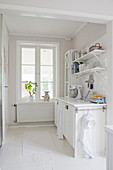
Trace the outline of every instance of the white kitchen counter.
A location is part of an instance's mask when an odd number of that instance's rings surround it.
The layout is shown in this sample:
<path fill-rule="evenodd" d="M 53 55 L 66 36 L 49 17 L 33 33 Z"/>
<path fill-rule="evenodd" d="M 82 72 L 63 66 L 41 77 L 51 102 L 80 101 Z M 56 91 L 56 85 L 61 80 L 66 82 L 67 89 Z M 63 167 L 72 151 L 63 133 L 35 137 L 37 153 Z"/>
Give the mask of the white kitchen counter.
<path fill-rule="evenodd" d="M 99 104 L 91 103 L 90 101 L 78 100 L 73 98 L 59 97 L 60 98 L 55 98 L 55 99 L 63 102 L 71 105 L 75 107 L 99 107 L 108 106 L 105 104 Z"/>
<path fill-rule="evenodd" d="M 105 127 L 105 131 L 113 135 L 113 125 L 108 125 L 106 126 Z"/>
<path fill-rule="evenodd" d="M 79 100 L 72 98 L 58 97 L 60 98 L 54 98 L 56 99 L 55 106 L 55 125 L 57 125 L 59 138 L 63 136 L 65 136 L 65 137 L 72 147 L 74 151 L 74 156 L 77 158 L 81 157 L 85 157 L 85 155 L 83 147 L 82 148 L 80 144 L 81 128 L 81 121 L 84 115 L 86 115 L 89 113 L 95 121 L 96 122 L 96 126 L 93 128 L 92 128 L 90 132 L 87 132 L 90 134 L 91 140 L 92 142 L 90 143 L 92 150 L 92 151 L 95 156 L 98 155 L 104 155 L 105 153 L 105 132 L 104 127 L 106 123 L 106 104 L 98 104 L 92 103 L 89 101 Z"/>

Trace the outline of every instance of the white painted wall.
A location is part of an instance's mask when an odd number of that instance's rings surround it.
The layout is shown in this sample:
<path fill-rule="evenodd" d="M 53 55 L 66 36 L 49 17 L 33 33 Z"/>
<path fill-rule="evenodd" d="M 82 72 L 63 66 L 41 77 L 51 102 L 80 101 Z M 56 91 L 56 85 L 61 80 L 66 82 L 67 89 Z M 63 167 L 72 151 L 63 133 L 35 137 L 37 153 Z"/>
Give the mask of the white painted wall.
<path fill-rule="evenodd" d="M 78 33 L 73 39 L 73 46 L 74 50 L 75 48 L 79 50 L 81 50 L 85 48 L 91 44 L 95 41 L 99 39 L 101 37 L 106 34 L 106 25 L 104 24 L 100 24 L 88 23 L 90 24 L 86 24 Z"/>
<path fill-rule="evenodd" d="M 108 23 L 107 26 L 107 114 L 108 124 L 113 124 L 113 21 L 112 21 Z"/>
<path fill-rule="evenodd" d="M 7 122 L 8 117 L 7 119 L 8 115 L 8 107 L 7 109 L 8 101 L 7 97 L 8 95 L 8 88 L 5 88 L 6 83 L 5 78 L 6 77 L 5 73 L 5 69 L 4 60 L 5 62 L 4 58 L 6 55 L 6 52 L 8 55 L 8 33 L 7 27 L 5 22 L 4 19 L 3 15 L 1 15 L 2 23 L 1 22 L 2 26 L 2 46 L 1 50 L 2 60 L 2 112 L 3 118 L 2 116 L 3 124 L 3 143 L 5 139 L 7 125 L 8 121 Z M 8 56 L 7 54 L 7 58 Z M 8 83 L 8 81 L 6 82 Z M 6 85 L 8 86 L 8 84 Z"/>
<path fill-rule="evenodd" d="M 64 55 L 67 50 L 72 48 L 72 41 L 66 41 L 65 39 L 49 38 L 30 36 L 10 36 L 9 39 L 9 90 L 10 88 L 9 93 L 9 113 L 8 120 L 9 124 L 12 124 L 14 122 L 15 118 L 15 108 L 13 106 L 16 102 L 16 42 L 17 40 L 32 41 L 52 42 L 56 42 L 59 43 L 59 56 L 60 54 L 59 63 L 59 92 L 59 96 L 63 96 L 64 92 L 64 60 Z"/>

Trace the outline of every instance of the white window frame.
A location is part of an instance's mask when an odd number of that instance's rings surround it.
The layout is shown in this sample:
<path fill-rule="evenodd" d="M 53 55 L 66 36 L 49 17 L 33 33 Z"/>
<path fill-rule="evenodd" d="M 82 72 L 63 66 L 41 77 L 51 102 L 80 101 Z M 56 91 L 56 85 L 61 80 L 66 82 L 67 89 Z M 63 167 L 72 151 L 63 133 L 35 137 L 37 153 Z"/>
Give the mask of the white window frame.
<path fill-rule="evenodd" d="M 36 53 L 37 55 L 37 50 L 36 46 L 30 45 L 21 45 L 20 48 L 20 76 L 19 74 L 20 83 L 22 83 L 21 77 L 22 73 L 22 48 L 34 48 L 35 50 L 35 81 L 37 81 L 37 80 L 36 77 L 37 79 L 36 75 L 37 63 L 36 65 L 37 61 L 37 57 Z M 22 93 L 21 88 L 21 84 L 19 87 L 20 94 L 19 95 L 19 100 L 26 101 L 23 99 L 21 99 L 21 94 L 22 96 L 21 91 Z M 29 63 L 28 65 L 30 65 Z M 27 64 L 26 63 L 26 65 L 27 65 Z"/>
<path fill-rule="evenodd" d="M 17 103 L 24 102 L 26 102 L 26 100 L 22 100 L 21 95 L 21 85 L 20 85 L 22 81 L 21 80 L 21 47 L 29 47 L 27 48 L 31 47 L 36 48 L 36 52 L 35 61 L 36 62 L 35 67 L 36 71 L 35 69 L 35 81 L 39 82 L 38 83 L 38 89 L 35 97 L 35 101 L 39 101 L 41 100 L 40 97 L 40 75 L 39 77 L 40 72 L 40 57 L 38 57 L 39 60 L 37 60 L 37 54 L 39 56 L 41 55 L 38 54 L 41 48 L 45 48 L 49 49 L 47 48 L 53 49 L 54 53 L 56 51 L 56 57 L 55 55 L 53 63 L 54 65 L 54 71 L 53 75 L 54 79 L 53 81 L 54 85 L 53 88 L 54 86 L 53 93 L 53 100 L 54 98 L 54 97 L 58 97 L 59 91 L 59 69 L 56 68 L 59 68 L 59 43 L 51 43 L 39 42 L 17 41 L 17 45 L 16 48 L 17 46 L 16 55 L 16 99 Z M 39 63 L 39 68 L 38 66 Z M 54 50 L 55 48 L 56 50 Z"/>
<path fill-rule="evenodd" d="M 53 87 L 55 88 L 53 89 L 53 98 L 54 98 L 54 96 L 56 96 L 55 92 L 56 90 L 55 90 L 56 89 L 56 74 L 55 74 L 55 71 L 56 71 L 56 64 L 55 64 L 56 63 L 56 55 L 55 52 L 56 52 L 56 50 L 54 46 L 50 46 L 50 47 L 49 46 L 39 46 L 39 56 L 40 56 L 40 49 L 53 49 L 53 55 L 54 57 L 53 57 Z M 39 65 L 40 65 L 39 68 L 40 68 L 41 64 L 40 64 L 40 57 L 39 57 Z M 39 80 L 39 83 L 41 83 L 41 79 Z M 39 95 L 39 100 L 41 96 Z M 39 74 L 40 74 L 40 70 L 39 70 Z M 39 85 L 39 89 L 40 89 L 40 85 Z M 41 76 L 38 77 L 41 78 Z M 40 93 L 39 93 L 40 94 Z"/>

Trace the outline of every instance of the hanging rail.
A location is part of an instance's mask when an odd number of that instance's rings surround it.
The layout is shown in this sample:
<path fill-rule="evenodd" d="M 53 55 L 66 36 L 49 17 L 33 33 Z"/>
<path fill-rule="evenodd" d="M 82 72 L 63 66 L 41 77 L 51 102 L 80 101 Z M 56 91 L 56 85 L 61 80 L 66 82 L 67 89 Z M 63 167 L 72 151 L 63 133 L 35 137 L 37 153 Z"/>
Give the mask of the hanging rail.
<path fill-rule="evenodd" d="M 101 108 L 90 108 L 78 109 L 78 107 L 75 108 L 76 113 L 77 112 L 80 111 L 84 111 L 97 110 L 103 110 L 103 111 L 107 109 L 108 108 L 104 106 Z M 97 107 L 98 107 L 98 106 L 97 105 Z"/>

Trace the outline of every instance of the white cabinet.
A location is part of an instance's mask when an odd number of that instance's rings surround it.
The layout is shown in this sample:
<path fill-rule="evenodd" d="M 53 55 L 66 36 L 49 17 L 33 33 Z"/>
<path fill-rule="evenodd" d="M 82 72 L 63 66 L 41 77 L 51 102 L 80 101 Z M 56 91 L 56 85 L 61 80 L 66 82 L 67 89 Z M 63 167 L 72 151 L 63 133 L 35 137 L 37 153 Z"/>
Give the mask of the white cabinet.
<path fill-rule="evenodd" d="M 55 102 L 55 124 L 57 128 L 58 123 L 58 119 L 59 107 L 59 101 L 57 99 Z"/>
<path fill-rule="evenodd" d="M 76 102 L 74 104 L 70 104 L 69 99 L 65 98 L 65 100 L 57 100 L 56 103 L 55 111 L 56 111 L 55 120 L 58 130 L 60 124 L 61 128 L 62 137 L 63 135 L 72 147 L 74 151 L 74 157 L 78 158 L 79 157 L 86 157 L 87 155 L 83 147 L 80 142 L 81 137 L 82 133 L 82 124 L 81 124 L 83 116 L 88 114 L 91 115 L 91 116 L 96 123 L 96 126 L 88 130 L 88 138 L 90 142 L 89 144 L 92 152 L 94 156 L 99 155 L 105 155 L 105 136 L 104 127 L 106 123 L 106 109 L 105 111 L 106 105 L 92 104 L 83 104 L 82 105 L 83 101 L 80 102 L 82 103 L 78 105 L 78 101 L 74 101 Z M 61 114 L 62 120 L 59 124 L 59 122 L 58 116 L 60 116 Z M 57 109 L 61 106 L 62 109 Z M 67 99 L 67 103 L 66 101 Z M 76 104 L 77 102 L 77 106 Z"/>
<path fill-rule="evenodd" d="M 113 170 L 113 125 L 107 125 L 105 128 L 105 129 L 107 133 L 107 163 L 106 170 Z"/>
<path fill-rule="evenodd" d="M 71 105 L 63 104 L 63 133 L 67 140 L 69 142 L 72 147 L 74 147 L 74 112 L 73 111 L 74 109 Z"/>
<path fill-rule="evenodd" d="M 78 108 L 78 111 L 76 113 L 76 125 L 77 123 L 76 129 L 77 127 L 76 133 L 77 133 L 76 137 L 77 143 L 76 147 L 77 151 L 77 155 L 81 155 L 85 156 L 85 155 L 84 151 L 79 142 L 81 134 L 81 121 L 83 116 L 89 114 L 92 116 L 96 123 L 95 127 L 90 129 L 89 130 L 88 134 L 88 138 L 90 141 L 91 150 L 94 156 L 99 155 L 105 155 L 105 136 L 104 127 L 106 123 L 106 110 L 103 110 L 103 106 L 102 108 L 101 105 L 99 107 L 95 106 L 95 107 Z"/>

